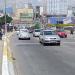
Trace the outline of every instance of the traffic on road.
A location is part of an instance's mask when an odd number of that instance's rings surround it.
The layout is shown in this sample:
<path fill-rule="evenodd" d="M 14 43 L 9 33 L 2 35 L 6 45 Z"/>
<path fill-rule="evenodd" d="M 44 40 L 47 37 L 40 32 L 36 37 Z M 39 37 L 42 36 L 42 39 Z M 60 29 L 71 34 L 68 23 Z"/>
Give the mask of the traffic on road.
<path fill-rule="evenodd" d="M 75 45 L 74 47 L 75 41 L 74 43 L 75 39 L 72 37 L 75 37 L 75 33 L 73 36 L 71 36 L 68 34 L 67 33 L 67 38 L 59 38 L 61 37 L 57 34 L 56 33 L 53 29 L 43 29 L 39 31 L 41 32 L 40 33 L 39 37 L 33 37 L 33 33 L 27 33 L 30 34 L 30 40 L 24 39 L 18 40 L 18 36 L 16 31 L 15 34 L 10 38 L 11 42 L 11 49 L 13 53 L 13 57 L 15 58 L 14 63 L 14 69 L 16 74 L 21 75 L 74 75 L 75 73 L 75 57 L 74 59 L 75 53 Z M 46 43 L 44 47 L 42 44 Z M 43 38 L 43 42 L 42 40 Z"/>
<path fill-rule="evenodd" d="M 0 75 L 75 75 L 75 0 L 4 0 L 0 0 Z"/>

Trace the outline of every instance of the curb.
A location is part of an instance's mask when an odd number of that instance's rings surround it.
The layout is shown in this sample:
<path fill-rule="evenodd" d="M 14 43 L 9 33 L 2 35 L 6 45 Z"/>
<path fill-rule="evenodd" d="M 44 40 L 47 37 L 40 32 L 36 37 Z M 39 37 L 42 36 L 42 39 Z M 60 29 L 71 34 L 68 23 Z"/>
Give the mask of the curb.
<path fill-rule="evenodd" d="M 10 50 L 10 46 L 9 48 L 10 43 L 9 39 L 14 33 L 13 31 L 13 33 L 6 35 L 8 34 L 5 35 L 3 39 L 5 39 L 2 41 L 4 41 L 3 54 L 2 67 L 2 75 L 15 75 L 14 68 L 13 67 L 13 63 L 12 54 Z"/>

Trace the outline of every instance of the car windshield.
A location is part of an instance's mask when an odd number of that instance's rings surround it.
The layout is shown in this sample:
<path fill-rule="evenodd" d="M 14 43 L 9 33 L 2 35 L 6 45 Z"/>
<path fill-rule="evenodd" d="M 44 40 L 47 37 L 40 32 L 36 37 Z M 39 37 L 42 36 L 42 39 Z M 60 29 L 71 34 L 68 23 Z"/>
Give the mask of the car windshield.
<path fill-rule="evenodd" d="M 35 30 L 35 32 L 40 32 L 40 30 Z"/>
<path fill-rule="evenodd" d="M 44 31 L 44 35 L 56 35 L 55 31 Z"/>

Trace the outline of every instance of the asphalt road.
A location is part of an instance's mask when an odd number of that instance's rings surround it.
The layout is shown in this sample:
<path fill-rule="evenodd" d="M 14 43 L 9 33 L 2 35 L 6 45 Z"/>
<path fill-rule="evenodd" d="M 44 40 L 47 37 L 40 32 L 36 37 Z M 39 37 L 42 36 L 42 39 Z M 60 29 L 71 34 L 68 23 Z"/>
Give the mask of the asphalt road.
<path fill-rule="evenodd" d="M 40 44 L 39 45 L 38 38 L 32 37 L 31 36 L 31 40 L 18 40 L 17 36 L 15 33 L 10 40 L 11 40 L 11 50 L 13 54 L 13 55 L 16 60 L 14 60 L 14 69 L 16 73 L 16 75 L 75 75 L 75 40 L 73 36 L 72 38 L 72 36 L 65 39 L 61 39 L 61 46 L 44 46 Z"/>

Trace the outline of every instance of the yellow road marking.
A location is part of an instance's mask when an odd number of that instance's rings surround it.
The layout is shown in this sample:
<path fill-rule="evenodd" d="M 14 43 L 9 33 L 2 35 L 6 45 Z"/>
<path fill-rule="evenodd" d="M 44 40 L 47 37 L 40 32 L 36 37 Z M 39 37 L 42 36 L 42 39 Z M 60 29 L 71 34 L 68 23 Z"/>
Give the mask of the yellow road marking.
<path fill-rule="evenodd" d="M 8 43 L 10 43 L 9 39 L 13 34 L 14 33 L 10 34 L 9 34 L 7 38 L 7 35 L 4 39 L 4 45 L 3 50 L 3 54 L 2 67 L 2 75 L 10 75 L 9 73 L 8 64 L 7 66 L 8 62 L 13 62 L 12 57 L 11 51 L 10 50 L 10 46 L 9 48 L 10 44 Z"/>
<path fill-rule="evenodd" d="M 13 62 L 12 52 L 11 54 L 10 50 L 11 52 L 9 45 L 10 47 L 10 43 L 9 39 L 11 36 L 12 36 L 13 32 L 9 37 L 8 35 L 9 38 L 8 38 L 5 39 L 4 42 L 3 55 L 7 57 L 7 59 L 11 62 Z"/>

